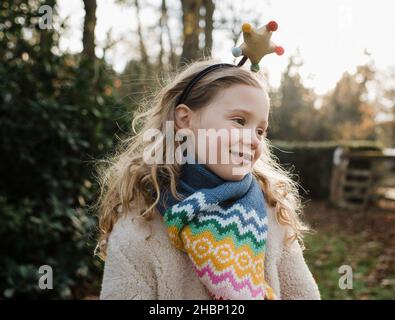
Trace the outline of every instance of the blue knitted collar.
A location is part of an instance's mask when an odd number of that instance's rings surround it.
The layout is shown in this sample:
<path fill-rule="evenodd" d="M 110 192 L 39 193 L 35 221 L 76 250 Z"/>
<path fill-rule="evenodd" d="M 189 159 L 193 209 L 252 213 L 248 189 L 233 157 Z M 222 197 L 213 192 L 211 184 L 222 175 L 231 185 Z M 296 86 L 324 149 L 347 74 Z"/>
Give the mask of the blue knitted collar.
<path fill-rule="evenodd" d="M 265 216 L 266 211 L 263 192 L 258 183 L 254 175 L 250 172 L 245 175 L 240 181 L 228 181 L 223 179 L 210 170 L 203 164 L 196 163 L 192 164 L 186 163 L 181 168 L 181 172 L 177 182 L 177 190 L 180 195 L 185 198 L 198 191 L 202 191 L 210 201 L 218 203 L 226 207 L 231 205 L 238 201 L 245 201 L 244 197 L 249 194 L 247 203 L 243 203 L 246 208 L 261 210 Z M 173 197 L 169 189 L 162 189 L 159 203 L 157 205 L 158 210 L 163 214 L 168 207 L 175 205 L 180 201 Z"/>
<path fill-rule="evenodd" d="M 193 164 L 185 163 L 181 168 L 181 173 L 179 181 L 183 182 L 185 187 L 190 187 L 192 192 L 192 190 L 197 190 L 203 188 L 213 188 L 219 186 L 227 181 L 223 179 L 210 170 L 204 165 L 199 163 Z"/>

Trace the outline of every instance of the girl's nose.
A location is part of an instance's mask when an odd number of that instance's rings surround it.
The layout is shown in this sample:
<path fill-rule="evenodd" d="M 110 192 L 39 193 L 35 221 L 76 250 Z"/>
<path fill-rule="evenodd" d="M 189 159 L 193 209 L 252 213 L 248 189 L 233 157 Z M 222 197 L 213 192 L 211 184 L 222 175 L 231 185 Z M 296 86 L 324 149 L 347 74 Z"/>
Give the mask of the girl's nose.
<path fill-rule="evenodd" d="M 253 134 L 251 136 L 251 149 L 255 150 L 256 149 L 258 148 L 261 141 L 259 136 L 256 132 L 256 129 Z"/>
<path fill-rule="evenodd" d="M 244 142 L 247 146 L 249 144 L 251 145 L 251 149 L 254 150 L 258 148 L 261 141 L 261 140 L 260 136 L 256 133 L 256 130 L 252 130 L 248 132 L 250 134 L 247 134 L 244 138 Z"/>
<path fill-rule="evenodd" d="M 258 148 L 259 144 L 259 142 L 257 142 L 257 139 L 253 139 L 255 140 L 251 143 L 251 150 L 256 150 Z"/>

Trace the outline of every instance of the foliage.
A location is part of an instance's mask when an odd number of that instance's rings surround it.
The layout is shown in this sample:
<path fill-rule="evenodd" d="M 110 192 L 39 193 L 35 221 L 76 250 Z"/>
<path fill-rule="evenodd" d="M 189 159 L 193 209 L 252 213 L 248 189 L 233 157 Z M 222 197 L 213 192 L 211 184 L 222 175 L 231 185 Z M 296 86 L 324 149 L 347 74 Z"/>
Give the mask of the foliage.
<path fill-rule="evenodd" d="M 302 62 L 298 61 L 297 57 L 291 57 L 287 67 L 283 73 L 280 87 L 271 93 L 272 106 L 269 133 L 269 138 L 278 140 L 305 141 L 318 140 L 321 124 L 318 118 L 319 114 L 314 105 L 316 98 L 314 92 L 303 85 L 298 69 L 302 66 Z"/>
<path fill-rule="evenodd" d="M 357 71 L 352 74 L 345 72 L 336 85 L 335 89 L 320 97 L 311 89 L 305 87 L 299 74 L 303 64 L 298 56 L 291 56 L 287 68 L 283 73 L 280 88 L 272 90 L 271 95 L 272 106 L 269 133 L 269 138 L 277 140 L 300 141 L 345 140 L 376 140 L 376 122 L 377 108 L 368 96 L 369 87 L 375 79 L 376 72 L 372 62 L 357 67 Z"/>
<path fill-rule="evenodd" d="M 326 95 L 321 111 L 322 116 L 325 121 L 322 121 L 323 130 L 326 134 L 326 139 L 370 139 L 372 140 L 376 138 L 375 129 L 375 122 L 376 108 L 367 98 L 368 85 L 374 79 L 375 73 L 373 66 L 370 64 L 358 66 L 357 70 L 353 75 L 345 72 L 333 91 Z"/>
<path fill-rule="evenodd" d="M 2 157 L 0 172 L 0 211 L 2 224 L 0 230 L 2 258 L 0 268 L 0 297 L 6 298 L 25 297 L 44 297 L 59 298 L 80 297 L 82 288 L 89 282 L 92 289 L 97 288 L 100 263 L 93 257 L 96 217 L 86 210 L 95 198 L 97 187 L 93 182 L 92 161 L 106 153 L 114 143 L 113 135 L 117 128 L 115 121 L 122 110 L 112 95 L 113 80 L 104 62 L 100 60 L 93 62 L 82 58 L 78 55 L 56 54 L 57 40 L 53 33 L 38 29 L 36 15 L 38 6 L 44 2 L 37 1 L 35 6 L 28 6 L 27 1 L 3 1 L 0 5 L 0 61 L 5 62 L 0 65 L 0 150 Z M 38 268 L 42 265 L 51 265 L 54 275 L 54 290 L 40 290 L 38 286 Z M 50 51 L 43 51 L 43 41 L 49 42 Z"/>

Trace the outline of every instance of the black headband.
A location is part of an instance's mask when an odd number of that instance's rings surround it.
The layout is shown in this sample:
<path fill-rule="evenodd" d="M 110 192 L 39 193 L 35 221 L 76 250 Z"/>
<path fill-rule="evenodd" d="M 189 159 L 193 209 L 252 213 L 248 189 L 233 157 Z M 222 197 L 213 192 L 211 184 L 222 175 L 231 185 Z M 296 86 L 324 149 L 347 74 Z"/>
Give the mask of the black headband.
<path fill-rule="evenodd" d="M 229 67 L 239 67 L 243 65 L 246 59 L 243 59 L 236 65 L 226 63 L 222 63 L 211 65 L 207 67 L 201 71 L 192 79 L 190 81 L 187 85 L 178 99 L 177 102 L 176 106 L 184 102 L 195 84 L 202 78 L 207 74 L 212 71 L 220 68 Z"/>

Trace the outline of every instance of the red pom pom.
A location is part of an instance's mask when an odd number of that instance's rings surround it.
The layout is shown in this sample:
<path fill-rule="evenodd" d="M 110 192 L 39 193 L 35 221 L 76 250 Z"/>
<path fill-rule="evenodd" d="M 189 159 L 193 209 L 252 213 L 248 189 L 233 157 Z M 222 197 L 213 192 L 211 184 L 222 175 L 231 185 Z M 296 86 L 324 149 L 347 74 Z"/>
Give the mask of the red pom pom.
<path fill-rule="evenodd" d="M 268 31 L 276 31 L 278 29 L 278 25 L 277 22 L 274 21 L 270 21 L 266 26 Z"/>
<path fill-rule="evenodd" d="M 275 49 L 275 53 L 278 55 L 282 55 L 284 52 L 284 48 L 280 46 L 277 46 Z"/>

